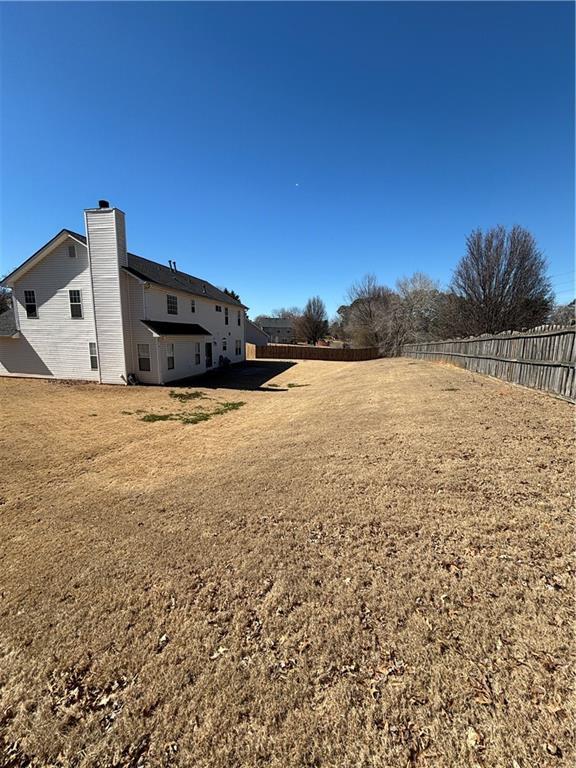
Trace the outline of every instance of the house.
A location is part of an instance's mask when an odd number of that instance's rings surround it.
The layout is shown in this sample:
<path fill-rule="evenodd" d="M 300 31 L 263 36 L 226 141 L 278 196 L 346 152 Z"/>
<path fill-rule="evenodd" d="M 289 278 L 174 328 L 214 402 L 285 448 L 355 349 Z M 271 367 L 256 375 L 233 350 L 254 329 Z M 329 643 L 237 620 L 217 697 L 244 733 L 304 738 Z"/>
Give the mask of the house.
<path fill-rule="evenodd" d="M 0 375 L 87 380 L 109 384 L 126 384 L 131 374 L 142 383 L 159 384 L 203 373 L 226 362 L 236 363 L 245 360 L 245 306 L 207 281 L 179 271 L 173 260 L 166 266 L 127 252 L 124 213 L 101 200 L 98 207 L 84 211 L 85 236 L 65 228 L 4 279 L 2 285 L 12 289 L 12 310 L 0 316 Z"/>
<path fill-rule="evenodd" d="M 291 344 L 295 342 L 294 322 L 289 318 L 267 317 L 261 317 L 259 320 L 259 327 L 269 336 L 269 343 L 276 343 Z"/>
<path fill-rule="evenodd" d="M 247 318 L 246 317 L 245 322 L 246 343 L 253 344 L 257 346 L 264 346 L 269 343 L 270 340 L 268 335 L 257 325 Z M 1 321 L 1 315 L 0 317 L 0 323 Z"/>

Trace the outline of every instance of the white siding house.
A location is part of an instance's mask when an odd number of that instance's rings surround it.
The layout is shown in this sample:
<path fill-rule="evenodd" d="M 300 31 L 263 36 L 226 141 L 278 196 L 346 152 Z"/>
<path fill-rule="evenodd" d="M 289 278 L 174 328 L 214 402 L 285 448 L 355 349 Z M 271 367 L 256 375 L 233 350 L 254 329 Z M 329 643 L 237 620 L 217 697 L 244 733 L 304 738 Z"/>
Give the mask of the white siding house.
<path fill-rule="evenodd" d="M 178 271 L 174 263 L 165 266 L 127 252 L 124 213 L 101 200 L 99 208 L 85 211 L 86 236 L 64 229 L 3 280 L 2 285 L 13 289 L 13 315 L 0 321 L 0 375 L 89 380 L 112 384 L 126 384 L 130 376 L 143 383 L 161 384 L 200 374 L 229 362 L 238 363 L 245 359 L 245 306 L 206 281 Z"/>

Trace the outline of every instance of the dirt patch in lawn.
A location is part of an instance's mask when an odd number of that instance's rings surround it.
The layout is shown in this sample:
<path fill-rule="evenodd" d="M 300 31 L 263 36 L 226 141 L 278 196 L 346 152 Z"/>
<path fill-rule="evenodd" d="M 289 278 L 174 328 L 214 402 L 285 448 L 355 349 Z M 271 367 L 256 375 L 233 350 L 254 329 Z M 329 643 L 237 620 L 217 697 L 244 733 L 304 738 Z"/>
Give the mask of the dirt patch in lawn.
<path fill-rule="evenodd" d="M 242 390 L 242 375 L 226 389 L 190 387 L 177 391 L 205 396 L 170 397 L 170 389 L 69 385 L 31 380 L 1 380 L 0 487 L 0 766 L 193 766 L 197 768 L 316 766 L 320 767 L 494 766 L 527 768 L 573 764 L 574 713 L 570 701 L 573 650 L 572 405 L 453 368 L 416 361 L 376 361 L 357 363 L 302 361 L 260 385 L 261 373 Z M 245 404 L 190 425 L 180 419 L 142 420 L 146 414 L 207 413 L 232 402 Z"/>

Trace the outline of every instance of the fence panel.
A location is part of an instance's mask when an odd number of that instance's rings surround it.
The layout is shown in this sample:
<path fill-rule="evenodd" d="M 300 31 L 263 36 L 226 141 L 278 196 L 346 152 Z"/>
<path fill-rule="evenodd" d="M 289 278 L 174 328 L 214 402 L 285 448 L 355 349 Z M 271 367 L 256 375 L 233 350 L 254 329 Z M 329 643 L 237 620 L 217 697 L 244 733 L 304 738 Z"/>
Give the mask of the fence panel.
<path fill-rule="evenodd" d="M 257 346 L 255 354 L 256 358 L 325 360 L 334 361 L 361 361 L 374 359 L 380 356 L 379 350 L 375 348 L 343 349 L 326 347 L 311 347 L 300 345 L 290 345 L 268 344 L 264 346 Z"/>
<path fill-rule="evenodd" d="M 523 332 L 507 332 L 464 339 L 459 339 L 404 345 L 402 352 L 403 356 L 415 358 L 448 362 L 478 373 L 489 375 L 509 382 L 552 393 L 576 403 L 576 326 L 543 326 Z"/>

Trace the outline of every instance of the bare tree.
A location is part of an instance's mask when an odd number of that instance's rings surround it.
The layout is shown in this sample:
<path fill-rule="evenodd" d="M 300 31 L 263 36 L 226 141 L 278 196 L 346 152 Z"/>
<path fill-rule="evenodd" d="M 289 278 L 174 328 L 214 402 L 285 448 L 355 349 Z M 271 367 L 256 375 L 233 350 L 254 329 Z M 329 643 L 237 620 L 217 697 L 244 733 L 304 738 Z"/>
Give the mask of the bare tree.
<path fill-rule="evenodd" d="M 366 274 L 362 279 L 352 285 L 347 294 L 350 304 L 339 308 L 338 312 L 342 318 L 346 334 L 356 346 L 379 346 L 382 340 L 382 320 L 392 299 L 393 293 L 389 288 L 380 285 L 374 274 Z"/>
<path fill-rule="evenodd" d="M 567 325 L 572 325 L 576 323 L 576 300 L 573 300 L 567 304 L 555 306 L 550 316 L 550 322 L 554 324 Z"/>
<path fill-rule="evenodd" d="M 316 296 L 309 299 L 300 317 L 296 318 L 295 329 L 297 337 L 304 338 L 309 344 L 315 344 L 326 335 L 328 328 L 328 324 L 326 308 L 324 303 L 320 297 Z"/>
<path fill-rule="evenodd" d="M 462 334 L 475 335 L 529 327 L 544 323 L 552 307 L 552 295 L 550 282 L 546 274 L 546 262 L 532 235 L 522 227 L 514 226 L 509 232 L 501 225 L 484 233 L 479 229 L 472 232 L 466 240 L 467 252 L 456 268 L 451 287 L 455 296 L 461 299 L 457 331 Z"/>
<path fill-rule="evenodd" d="M 272 310 L 272 317 L 292 319 L 302 316 L 302 310 L 296 306 L 291 307 L 283 307 Z"/>
<path fill-rule="evenodd" d="M 10 289 L 0 286 L 0 314 L 5 312 L 12 307 L 12 294 Z M 0 282 L 2 278 L 0 275 Z"/>

